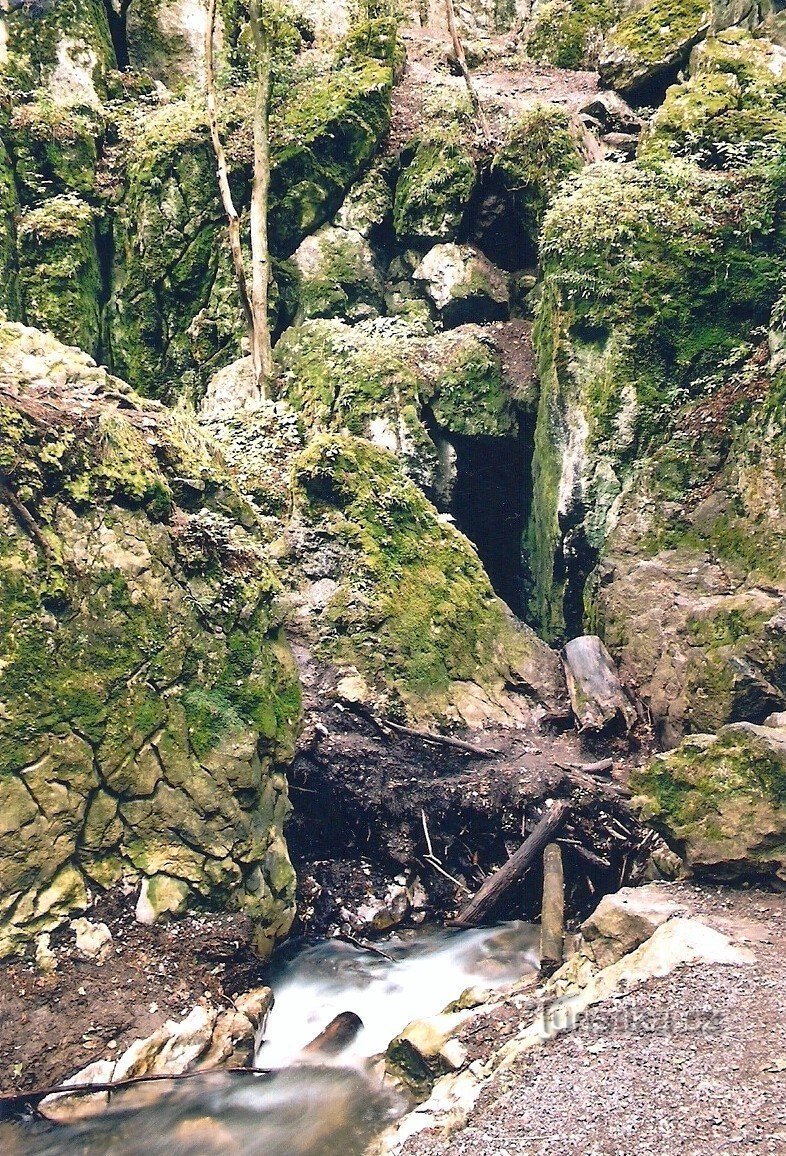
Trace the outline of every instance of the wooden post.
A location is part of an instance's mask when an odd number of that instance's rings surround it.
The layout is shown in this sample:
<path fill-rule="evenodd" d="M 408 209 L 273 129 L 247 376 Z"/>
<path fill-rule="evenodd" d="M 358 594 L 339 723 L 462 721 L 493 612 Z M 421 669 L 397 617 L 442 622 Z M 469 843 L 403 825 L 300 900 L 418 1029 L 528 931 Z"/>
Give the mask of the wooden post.
<path fill-rule="evenodd" d="M 542 975 L 550 975 L 562 964 L 565 928 L 564 923 L 564 875 L 561 848 L 555 843 L 550 843 L 545 849 L 543 857 L 543 896 L 541 916 L 540 949 L 540 967 Z"/>
<path fill-rule="evenodd" d="M 450 926 L 465 928 L 479 926 L 498 904 L 506 892 L 518 881 L 535 858 L 549 842 L 563 821 L 569 809 L 568 802 L 558 801 L 548 810 L 522 845 L 501 868 L 487 879 L 476 895 L 459 913 Z"/>

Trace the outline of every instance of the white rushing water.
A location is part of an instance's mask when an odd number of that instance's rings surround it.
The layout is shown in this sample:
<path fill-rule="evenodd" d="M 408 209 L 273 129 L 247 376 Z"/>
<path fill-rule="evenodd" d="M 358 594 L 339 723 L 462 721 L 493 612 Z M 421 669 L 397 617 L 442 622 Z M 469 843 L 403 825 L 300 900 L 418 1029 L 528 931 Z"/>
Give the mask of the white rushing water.
<path fill-rule="evenodd" d="M 294 1061 L 305 1046 L 319 1034 L 336 1015 L 348 1011 L 357 1014 L 365 1025 L 355 1040 L 340 1056 L 343 1063 L 382 1053 L 392 1039 L 412 1020 L 436 1014 L 471 985 L 497 989 L 538 968 L 536 927 L 516 921 L 495 928 L 464 931 L 428 929 L 396 934 L 379 945 L 390 960 L 339 940 L 324 941 L 298 951 L 290 961 L 275 964 L 269 979 L 276 1000 L 267 1025 L 266 1038 L 257 1052 L 258 1066 L 280 1068 Z"/>
<path fill-rule="evenodd" d="M 388 1044 L 411 1020 L 438 1013 L 468 987 L 502 988 L 537 967 L 537 929 L 525 923 L 508 923 L 495 928 L 467 931 L 428 929 L 398 933 L 380 944 L 388 959 L 339 940 L 288 946 L 274 958 L 268 979 L 275 993 L 275 1005 L 256 1058 L 258 1066 L 278 1069 L 272 1076 L 212 1074 L 179 1084 L 148 1086 L 143 1094 L 117 1093 L 109 1111 L 80 1125 L 52 1130 L 36 1126 L 0 1134 L 3 1149 L 24 1156 L 64 1156 L 79 1153 L 88 1156 L 355 1156 L 360 1156 L 373 1136 L 403 1111 L 405 1104 L 370 1075 L 367 1059 L 384 1051 Z M 364 1027 L 343 1052 L 328 1059 L 314 1055 L 304 1064 L 300 1053 L 336 1016 L 347 1011 L 360 1017 Z"/>

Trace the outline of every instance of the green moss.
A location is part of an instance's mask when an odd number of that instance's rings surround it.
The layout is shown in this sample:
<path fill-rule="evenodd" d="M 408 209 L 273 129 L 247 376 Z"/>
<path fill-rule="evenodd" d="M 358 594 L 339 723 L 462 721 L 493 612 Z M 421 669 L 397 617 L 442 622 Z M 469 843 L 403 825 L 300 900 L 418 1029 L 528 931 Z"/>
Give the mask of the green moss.
<path fill-rule="evenodd" d="M 95 57 L 89 76 L 99 96 L 104 96 L 107 70 L 116 66 L 105 9 L 101 0 L 59 0 L 55 3 L 24 5 L 3 17 L 8 37 L 5 71 L 10 83 L 22 93 L 27 94 L 37 88 L 46 86 L 57 68 L 59 49 L 79 65 L 83 65 L 85 49 Z"/>
<path fill-rule="evenodd" d="M 64 108 L 46 94 L 39 94 L 38 99 L 17 107 L 12 114 L 9 138 L 14 158 L 17 181 L 23 203 L 34 204 L 53 195 L 78 194 L 83 198 L 94 193 L 98 158 L 104 130 L 103 118 L 93 110 Z"/>
<path fill-rule="evenodd" d="M 18 264 L 16 222 L 18 210 L 18 196 L 12 162 L 4 144 L 0 139 L 0 308 L 10 317 L 14 319 L 21 317 L 21 304 L 18 277 Z"/>
<path fill-rule="evenodd" d="M 649 811 L 680 840 L 691 839 L 700 829 L 705 837 L 716 837 L 729 806 L 736 799 L 762 799 L 777 808 L 786 808 L 786 765 L 782 757 L 776 757 L 772 745 L 745 729 L 725 728 L 716 740 L 709 741 L 705 738 L 688 739 L 676 750 L 657 758 L 647 769 L 633 772 L 631 789 L 646 798 Z"/>
<path fill-rule="evenodd" d="M 535 104 L 526 110 L 515 124 L 506 143 L 494 158 L 492 169 L 501 179 L 503 186 L 511 197 L 521 221 L 521 227 L 530 245 L 535 248 L 546 210 L 563 181 L 582 167 L 582 160 L 575 128 L 568 113 L 555 105 Z"/>
<path fill-rule="evenodd" d="M 496 671 L 504 616 L 477 558 L 462 535 L 437 521 L 433 509 L 414 485 L 405 479 L 394 457 L 357 438 L 321 435 L 299 456 L 294 469 L 295 503 L 298 516 L 328 534 L 347 551 L 346 583 L 326 611 L 331 632 L 321 642 L 334 659 L 356 666 L 370 681 L 389 686 L 398 703 L 426 711 L 445 696 L 454 681 L 481 681 Z"/>
<path fill-rule="evenodd" d="M 688 156 L 704 166 L 725 168 L 748 164 L 776 154 L 786 142 L 786 72 L 769 41 L 755 38 L 736 28 L 709 39 L 694 53 L 691 77 L 668 90 L 666 99 L 643 136 L 638 156 L 651 160 L 674 156 Z"/>
<path fill-rule="evenodd" d="M 706 0 L 646 0 L 645 4 L 633 6 L 607 34 L 600 60 L 600 74 L 603 82 L 624 92 L 636 91 L 685 62 L 692 48 L 711 27 L 712 5 Z"/>
<path fill-rule="evenodd" d="M 529 26 L 525 43 L 527 52 L 532 59 L 566 69 L 593 68 L 597 63 L 598 52 L 604 35 L 619 17 L 622 7 L 620 0 L 548 0 L 538 6 L 534 19 Z"/>
<path fill-rule="evenodd" d="M 453 241 L 457 236 L 466 210 L 476 186 L 477 170 L 472 156 L 457 130 L 441 126 L 439 131 L 419 137 L 410 145 L 411 157 L 400 175 L 396 186 L 394 206 L 394 228 L 399 239 L 427 242 Z"/>
<path fill-rule="evenodd" d="M 100 316 L 101 278 L 96 243 L 94 209 L 74 195 L 61 195 L 47 200 L 38 208 L 29 210 L 20 218 L 18 229 L 20 271 L 19 275 L 25 316 L 29 323 L 50 331 L 66 344 L 75 345 L 93 354 L 98 352 L 101 331 Z"/>

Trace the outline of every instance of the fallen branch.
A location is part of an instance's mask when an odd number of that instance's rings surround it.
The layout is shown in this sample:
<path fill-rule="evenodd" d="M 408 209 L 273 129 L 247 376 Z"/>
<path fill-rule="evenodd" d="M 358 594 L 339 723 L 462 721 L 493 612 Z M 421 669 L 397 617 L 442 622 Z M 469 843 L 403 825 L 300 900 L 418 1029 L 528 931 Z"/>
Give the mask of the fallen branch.
<path fill-rule="evenodd" d="M 441 735 L 435 732 L 408 727 L 385 719 L 381 725 L 406 736 L 418 738 L 431 743 L 442 745 L 484 758 L 490 758 L 499 753 L 496 749 L 483 747 L 449 736 Z"/>
<path fill-rule="evenodd" d="M 349 933 L 343 933 L 335 937 L 340 940 L 345 941 L 359 948 L 382 958 L 390 962 L 395 962 L 392 956 L 380 949 L 356 937 Z"/>
<path fill-rule="evenodd" d="M 488 124 L 481 106 L 478 94 L 471 76 L 463 46 L 457 30 L 453 0 L 446 0 L 446 13 L 448 28 L 457 64 L 465 83 L 473 110 L 479 126 L 486 141 L 490 140 L 490 133 Z"/>
<path fill-rule="evenodd" d="M 562 838 L 558 840 L 561 844 L 570 848 L 578 856 L 594 867 L 604 870 L 608 870 L 611 866 L 610 862 L 584 847 L 580 842 L 570 839 Z"/>
<path fill-rule="evenodd" d="M 548 810 L 522 845 L 501 868 L 489 877 L 473 899 L 463 908 L 452 922 L 452 926 L 463 928 L 478 926 L 498 904 L 507 891 L 520 879 L 537 855 L 541 853 L 561 824 L 570 808 L 566 801 L 558 801 Z"/>
<path fill-rule="evenodd" d="M 224 1069 L 205 1069 L 173 1074 L 148 1074 L 129 1078 L 120 1081 L 83 1084 L 62 1084 L 21 1093 L 17 1092 L 0 1092 L 0 1119 L 27 1109 L 35 1110 L 47 1097 L 57 1095 L 78 1095 L 116 1092 L 140 1084 L 156 1082 L 180 1081 L 213 1075 L 217 1073 L 232 1075 L 239 1074 L 270 1075 L 273 1069 L 246 1066 Z"/>
<path fill-rule="evenodd" d="M 607 758 L 593 763 L 570 763 L 556 762 L 555 765 L 561 769 L 571 772 L 576 771 L 582 773 L 604 775 L 612 772 L 615 764 L 611 758 Z"/>
<path fill-rule="evenodd" d="M 51 545 L 47 540 L 41 528 L 26 506 L 8 486 L 0 481 L 0 499 L 8 505 L 22 529 L 26 531 L 39 548 L 48 562 L 56 561 L 54 551 Z"/>

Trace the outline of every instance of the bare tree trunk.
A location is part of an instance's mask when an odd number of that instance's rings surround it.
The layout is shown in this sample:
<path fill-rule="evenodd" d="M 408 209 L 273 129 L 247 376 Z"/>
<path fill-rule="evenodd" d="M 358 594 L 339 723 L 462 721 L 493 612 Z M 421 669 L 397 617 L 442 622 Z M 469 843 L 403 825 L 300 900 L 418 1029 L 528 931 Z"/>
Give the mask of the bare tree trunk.
<path fill-rule="evenodd" d="M 217 0 L 208 0 L 208 16 L 205 43 L 206 91 L 211 140 L 216 159 L 217 178 L 222 202 L 227 216 L 230 250 L 241 303 L 253 350 L 254 340 L 254 318 L 248 290 L 241 242 L 240 219 L 235 207 L 229 183 L 229 169 L 220 133 L 218 121 L 214 55 L 214 43 Z"/>
<path fill-rule="evenodd" d="M 490 136 L 489 128 L 478 97 L 467 63 L 463 46 L 457 30 L 453 0 L 445 0 L 448 28 L 452 43 L 454 53 L 460 70 L 465 82 L 473 109 L 484 137 L 487 141 Z"/>
<path fill-rule="evenodd" d="M 268 302 L 270 278 L 270 259 L 268 233 L 268 208 L 270 181 L 269 113 L 271 78 L 271 47 L 270 32 L 260 17 L 259 0 L 250 0 L 249 9 L 256 56 L 257 84 L 254 121 L 254 166 L 251 208 L 252 288 L 251 302 L 253 321 L 252 349 L 255 373 L 262 397 L 266 396 L 268 384 L 273 375 L 273 361 L 268 314 Z"/>

